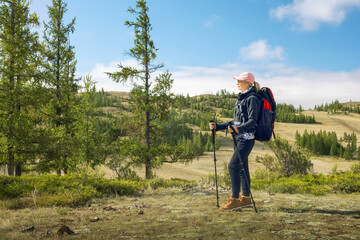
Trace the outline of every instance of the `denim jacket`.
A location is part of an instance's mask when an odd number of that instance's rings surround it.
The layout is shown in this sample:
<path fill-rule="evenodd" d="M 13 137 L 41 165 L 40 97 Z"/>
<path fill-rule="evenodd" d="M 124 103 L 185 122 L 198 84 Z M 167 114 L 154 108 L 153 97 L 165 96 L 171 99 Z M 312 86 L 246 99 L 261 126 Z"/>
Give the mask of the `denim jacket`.
<path fill-rule="evenodd" d="M 259 113 L 260 107 L 260 101 L 255 89 L 252 87 L 248 90 L 243 93 L 239 93 L 238 98 L 235 104 L 234 117 L 232 121 L 227 122 L 215 125 L 217 130 L 222 130 L 228 128 L 229 125 L 232 125 L 238 128 L 239 134 L 235 133 L 237 138 L 243 139 L 247 140 L 254 139 L 255 135 L 255 128 Z"/>

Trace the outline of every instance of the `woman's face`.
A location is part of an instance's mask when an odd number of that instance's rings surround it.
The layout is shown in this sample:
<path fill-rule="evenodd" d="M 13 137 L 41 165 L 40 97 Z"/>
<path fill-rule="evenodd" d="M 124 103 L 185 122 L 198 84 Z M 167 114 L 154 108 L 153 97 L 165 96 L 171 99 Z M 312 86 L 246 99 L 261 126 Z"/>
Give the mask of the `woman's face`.
<path fill-rule="evenodd" d="M 242 92 L 246 91 L 251 85 L 249 82 L 245 81 L 241 81 L 237 80 L 237 84 L 238 90 L 240 90 Z"/>

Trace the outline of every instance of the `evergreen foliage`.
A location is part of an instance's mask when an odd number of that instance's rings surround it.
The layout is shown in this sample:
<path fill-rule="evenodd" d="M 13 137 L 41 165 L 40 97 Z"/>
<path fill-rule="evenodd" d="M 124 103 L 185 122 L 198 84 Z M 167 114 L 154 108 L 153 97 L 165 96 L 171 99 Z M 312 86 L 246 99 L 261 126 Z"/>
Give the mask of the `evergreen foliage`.
<path fill-rule="evenodd" d="M 317 134 L 312 130 L 310 133 L 306 129 L 302 136 L 296 131 L 296 143 L 300 146 L 306 148 L 310 151 L 316 154 L 325 155 L 336 156 L 343 157 L 348 160 L 355 159 L 358 157 L 358 150 L 356 145 L 357 139 L 355 133 L 350 134 L 344 133 L 344 137 L 338 140 L 335 132 L 328 132 L 320 130 Z M 345 147 L 340 143 L 344 143 Z"/>
<path fill-rule="evenodd" d="M 234 92 L 231 94 L 225 90 L 220 90 L 222 91 L 218 91 L 216 95 L 199 96 L 195 97 L 190 97 L 188 94 L 186 97 L 182 95 L 176 95 L 174 99 L 173 108 L 177 108 L 181 113 L 183 109 L 189 109 L 190 107 L 192 113 L 196 112 L 205 113 L 214 113 L 214 108 L 219 108 L 221 117 L 229 118 L 233 117 L 234 106 L 237 98 Z M 201 125 L 195 124 L 199 126 Z"/>
<path fill-rule="evenodd" d="M 200 127 L 200 130 L 209 130 L 209 125 L 210 120 L 214 120 L 216 123 L 218 119 L 215 112 L 208 112 L 204 113 L 200 112 L 191 111 L 189 112 L 182 112 L 180 113 L 181 117 L 181 120 L 179 120 L 183 123 L 189 123 Z"/>
<path fill-rule="evenodd" d="M 317 105 L 313 108 L 318 111 L 325 111 L 329 113 L 330 114 L 335 114 L 352 112 L 355 113 L 360 113 L 360 105 L 359 103 L 346 106 L 342 104 L 337 100 L 335 100 L 329 104 L 327 103 L 324 105 L 325 104 Z"/>
<path fill-rule="evenodd" d="M 267 154 L 263 157 L 257 157 L 257 161 L 261 162 L 265 167 L 268 172 L 275 173 L 279 176 L 288 177 L 295 174 L 307 174 L 312 171 L 313 165 L 310 159 L 309 160 L 310 154 L 305 153 L 300 149 L 293 148 L 288 141 L 277 136 L 275 140 L 267 142 L 274 153 L 274 156 Z"/>
<path fill-rule="evenodd" d="M 59 175 L 62 170 L 65 174 L 70 169 L 76 168 L 76 158 L 74 155 L 76 151 L 76 141 L 74 133 L 76 109 L 79 103 L 76 96 L 80 87 L 78 83 L 79 79 L 75 78 L 76 62 L 74 48 L 70 43 L 69 35 L 75 31 L 75 18 L 73 18 L 69 24 L 64 24 L 64 15 L 67 11 L 67 4 L 62 0 L 52 0 L 52 5 L 48 7 L 49 22 L 44 24 L 45 55 L 44 64 L 46 80 L 46 84 L 48 88 L 47 105 L 42 109 L 48 120 L 48 124 L 51 135 L 51 143 L 48 147 L 51 153 L 46 156 L 47 160 L 46 164 L 49 169 L 55 169 Z"/>
<path fill-rule="evenodd" d="M 110 93 L 105 92 L 103 88 L 102 90 L 95 93 L 93 101 L 94 101 L 95 107 L 118 107 L 124 109 L 125 109 L 121 104 L 121 100 L 118 99 L 114 97 L 110 97 L 109 94 Z"/>
<path fill-rule="evenodd" d="M 303 194 L 324 195 L 328 193 L 360 193 L 360 187 L 359 174 L 355 174 L 351 172 L 346 172 L 335 175 L 312 174 L 302 175 L 294 175 L 288 178 L 278 178 L 274 177 L 266 179 L 252 179 L 252 188 L 260 190 L 266 190 L 271 193 L 282 193 L 299 194 Z"/>
<path fill-rule="evenodd" d="M 35 161 L 37 152 L 41 151 L 43 130 L 39 113 L 39 107 L 42 103 L 41 93 L 42 89 L 41 75 L 39 71 L 39 66 L 41 62 L 41 54 L 42 49 L 38 39 L 38 33 L 31 30 L 39 26 L 38 18 L 36 14 L 31 14 L 29 8 L 29 1 L 25 0 L 1 0 L 0 3 L 0 123 L 0 164 L 8 164 L 8 175 L 21 175 L 23 165 L 33 161 Z"/>
<path fill-rule="evenodd" d="M 160 188 L 181 187 L 194 185 L 194 182 L 180 179 L 172 179 L 166 180 L 162 179 L 140 180 L 133 181 L 121 179 L 117 180 L 103 178 L 101 175 L 92 173 L 85 170 L 81 173 L 72 173 L 65 176 L 51 175 L 41 175 L 37 176 L 31 175 L 27 175 L 19 177 L 7 176 L 0 176 L 0 199 L 5 202 L 7 208 L 14 209 L 27 207 L 48 206 L 71 206 L 69 207 L 81 206 L 90 200 L 96 197 L 101 197 L 119 195 L 131 195 L 144 190 L 150 187 L 154 189 Z"/>
<path fill-rule="evenodd" d="M 77 149 L 75 156 L 78 164 L 94 167 L 104 163 L 106 156 L 106 138 L 105 134 L 101 134 L 96 128 L 96 124 L 98 119 L 97 114 L 97 110 L 95 106 L 94 100 L 96 92 L 95 83 L 89 75 L 84 78 L 84 83 L 83 90 L 79 97 L 79 104 L 76 110 L 75 118 L 76 118 L 74 131 L 77 145 L 76 147 Z"/>
<path fill-rule="evenodd" d="M 279 122 L 299 123 L 316 123 L 315 118 L 314 116 L 308 116 L 301 113 L 301 106 L 300 106 L 298 111 L 293 105 L 281 104 L 277 104 L 276 121 Z"/>
<path fill-rule="evenodd" d="M 119 178 L 138 178 L 131 167 L 146 164 L 147 178 L 151 177 L 151 169 L 159 166 L 164 162 L 190 161 L 204 152 L 212 150 L 212 142 L 209 133 L 194 132 L 186 124 L 196 124 L 203 130 L 208 130 L 208 121 L 216 118 L 216 114 L 209 106 L 220 107 L 233 96 L 225 91 L 221 92 L 222 100 L 210 97 L 211 105 L 207 106 L 208 98 L 175 97 L 170 91 L 173 81 L 169 72 L 163 72 L 150 83 L 150 74 L 163 65 L 153 65 L 152 61 L 156 58 L 156 49 L 150 37 L 151 26 L 148 15 L 148 8 L 145 1 L 138 1 L 135 9 L 130 8 L 129 12 L 137 16 L 136 20 L 125 22 L 130 27 L 134 27 L 135 33 L 134 47 L 129 52 L 144 68 L 138 69 L 120 66 L 120 72 L 108 74 L 116 81 L 130 81 L 134 85 L 129 100 L 111 96 L 103 90 L 96 92 L 95 83 L 89 75 L 84 78 L 84 86 L 79 86 L 80 79 L 75 77 L 76 63 L 74 47 L 70 43 L 70 36 L 75 30 L 75 18 L 64 24 L 64 17 L 67 11 L 67 3 L 63 0 L 53 0 L 48 9 L 49 21 L 44 24 L 44 42 L 40 45 L 37 32 L 32 32 L 39 24 L 36 14 L 29 14 L 29 0 L 12 0 L 0 2 L 0 66 L 1 70 L 0 79 L 0 116 L 1 120 L 0 131 L 0 164 L 8 164 L 8 174 L 20 176 L 22 171 L 35 171 L 41 173 L 55 171 L 59 174 L 73 172 L 80 166 L 94 167 L 103 163 L 109 158 L 108 164 L 118 173 Z M 183 100 L 193 110 L 189 113 L 175 113 L 174 106 Z M 219 147 L 217 138 L 215 148 Z M 126 101 L 126 107 L 122 104 Z"/>
<path fill-rule="evenodd" d="M 110 78 L 117 82 L 125 82 L 130 81 L 132 85 L 131 96 L 132 99 L 130 109 L 132 115 L 129 119 L 129 125 L 133 129 L 128 135 L 129 139 L 121 139 L 121 143 L 128 147 L 123 149 L 121 154 L 131 159 L 132 164 L 135 166 L 145 165 L 146 179 L 153 178 L 152 169 L 159 166 L 166 161 L 166 157 L 177 151 L 178 147 L 170 146 L 163 143 L 162 138 L 165 123 L 169 116 L 172 99 L 173 94 L 170 93 L 173 81 L 169 72 L 163 73 L 156 77 L 155 81 L 151 83 L 150 75 L 164 65 L 153 65 L 152 63 L 156 57 L 156 49 L 150 34 L 152 29 L 148 13 L 149 9 L 145 0 L 137 0 L 135 9 L 130 7 L 128 11 L 136 17 L 136 21 L 126 21 L 125 24 L 129 27 L 133 27 L 135 35 L 134 42 L 134 47 L 129 50 L 129 55 L 136 59 L 142 67 L 141 69 L 119 65 L 119 72 L 107 73 Z"/>

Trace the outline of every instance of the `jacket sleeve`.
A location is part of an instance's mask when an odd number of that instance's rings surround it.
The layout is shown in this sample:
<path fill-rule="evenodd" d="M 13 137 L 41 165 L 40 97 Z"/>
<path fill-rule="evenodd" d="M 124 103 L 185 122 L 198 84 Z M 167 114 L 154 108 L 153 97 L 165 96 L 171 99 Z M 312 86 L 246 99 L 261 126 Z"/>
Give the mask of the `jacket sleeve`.
<path fill-rule="evenodd" d="M 242 126 L 237 126 L 239 133 L 242 133 L 247 132 L 256 125 L 259 113 L 260 107 L 260 100 L 255 96 L 250 96 L 247 100 L 246 105 L 247 103 L 247 107 L 248 121 L 241 125 Z"/>
<path fill-rule="evenodd" d="M 220 124 L 216 124 L 216 131 L 221 130 L 227 129 L 229 125 L 233 125 L 233 121 L 229 121 L 229 122 L 222 123 Z"/>

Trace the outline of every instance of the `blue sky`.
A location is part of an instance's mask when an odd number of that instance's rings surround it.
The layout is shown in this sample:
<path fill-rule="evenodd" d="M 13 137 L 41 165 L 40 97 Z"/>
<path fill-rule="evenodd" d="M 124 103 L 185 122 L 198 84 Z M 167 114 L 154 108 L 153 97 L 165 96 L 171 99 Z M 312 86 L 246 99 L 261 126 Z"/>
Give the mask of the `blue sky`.
<path fill-rule="evenodd" d="M 343 102 L 348 101 L 360 101 L 360 0 L 223 0 L 148 0 L 150 20 L 153 28 L 152 37 L 158 50 L 156 61 L 165 64 L 164 70 L 169 70 L 174 76 L 173 93 L 196 95 L 207 93 L 215 93 L 222 88 L 232 92 L 237 90 L 233 76 L 245 71 L 253 72 L 257 81 L 263 86 L 268 86 L 273 89 L 277 102 L 301 105 L 306 108 L 313 108 L 315 104 L 320 104 L 338 99 Z M 136 62 L 124 53 L 133 46 L 133 29 L 124 26 L 125 20 L 133 20 L 133 16 L 126 11 L 137 3 L 133 0 L 74 0 L 68 2 L 67 22 L 76 17 L 75 33 L 71 37 L 71 44 L 75 46 L 77 61 L 77 75 L 82 76 L 90 73 L 97 82 L 97 88 L 112 91 L 129 91 L 129 86 L 112 82 L 105 76 L 104 71 L 116 71 L 117 64 L 121 62 L 125 65 L 136 66 Z M 51 5 L 51 0 L 32 0 L 31 9 L 39 15 L 41 21 L 47 21 L 47 12 L 46 5 Z"/>

